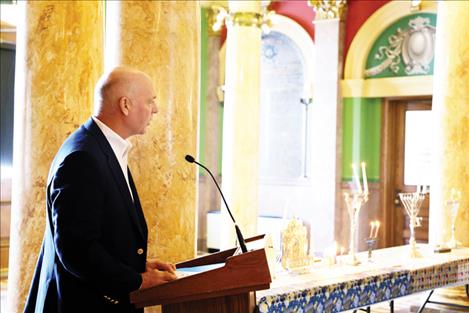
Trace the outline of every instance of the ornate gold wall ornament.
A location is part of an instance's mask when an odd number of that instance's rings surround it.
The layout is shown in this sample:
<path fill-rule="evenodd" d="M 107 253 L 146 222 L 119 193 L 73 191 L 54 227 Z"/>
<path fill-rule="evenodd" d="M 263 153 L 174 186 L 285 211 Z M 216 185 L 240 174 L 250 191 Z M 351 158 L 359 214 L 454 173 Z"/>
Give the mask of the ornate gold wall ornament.
<path fill-rule="evenodd" d="M 308 5 L 312 7 L 316 13 L 315 20 L 334 19 L 342 19 L 346 10 L 346 0 L 308 0 Z"/>
<path fill-rule="evenodd" d="M 398 28 L 396 34 L 389 36 L 388 40 L 389 46 L 381 46 L 375 56 L 375 59 L 383 60 L 380 64 L 371 68 L 365 70 L 365 77 L 371 77 L 379 74 L 388 68 L 395 73 L 397 73 L 402 60 L 405 66 L 405 72 L 410 75 L 415 74 L 429 74 L 430 68 L 430 64 L 434 58 L 435 28 L 430 23 L 430 19 L 417 16 L 416 18 L 409 21 L 409 28 L 404 30 Z"/>

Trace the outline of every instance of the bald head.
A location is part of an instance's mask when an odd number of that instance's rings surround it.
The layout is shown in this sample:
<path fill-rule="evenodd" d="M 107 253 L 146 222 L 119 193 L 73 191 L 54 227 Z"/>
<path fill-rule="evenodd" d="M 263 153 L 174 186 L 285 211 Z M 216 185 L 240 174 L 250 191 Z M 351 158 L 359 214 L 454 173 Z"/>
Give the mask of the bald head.
<path fill-rule="evenodd" d="M 95 90 L 94 115 L 114 130 L 125 138 L 137 133 L 143 133 L 143 130 L 134 130 L 137 117 L 141 116 L 143 124 L 148 118 L 143 106 L 149 107 L 149 119 L 157 111 L 155 101 L 156 96 L 153 88 L 153 84 L 149 76 L 143 72 L 133 69 L 125 67 L 117 67 L 108 72 L 103 74 L 96 85 Z M 133 125 L 129 124 L 133 121 Z"/>
<path fill-rule="evenodd" d="M 97 116 L 103 113 L 108 114 L 118 109 L 118 100 L 123 97 L 135 94 L 138 84 L 144 79 L 151 80 L 145 73 L 126 67 L 117 67 L 106 73 L 104 73 L 98 81 L 95 87 L 95 93 L 94 114 Z"/>

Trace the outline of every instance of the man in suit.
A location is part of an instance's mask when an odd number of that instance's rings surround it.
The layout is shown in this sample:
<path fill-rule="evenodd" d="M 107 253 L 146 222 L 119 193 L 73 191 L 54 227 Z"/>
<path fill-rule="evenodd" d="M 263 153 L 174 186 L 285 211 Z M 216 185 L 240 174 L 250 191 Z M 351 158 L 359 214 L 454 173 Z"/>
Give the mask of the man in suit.
<path fill-rule="evenodd" d="M 45 234 L 30 292 L 24 312 L 60 312 L 65 313 L 78 312 L 82 313 L 97 312 L 143 312 L 136 310 L 129 300 L 129 292 L 175 280 L 175 265 L 147 259 L 147 227 L 133 179 L 127 165 L 127 154 L 132 144 L 125 139 L 131 136 L 144 133 L 153 115 L 157 112 L 155 91 L 151 79 L 142 72 L 119 66 L 101 77 L 95 88 L 95 111 L 93 116 L 67 139 L 59 150 L 51 166 L 47 182 L 46 199 L 47 215 Z"/>

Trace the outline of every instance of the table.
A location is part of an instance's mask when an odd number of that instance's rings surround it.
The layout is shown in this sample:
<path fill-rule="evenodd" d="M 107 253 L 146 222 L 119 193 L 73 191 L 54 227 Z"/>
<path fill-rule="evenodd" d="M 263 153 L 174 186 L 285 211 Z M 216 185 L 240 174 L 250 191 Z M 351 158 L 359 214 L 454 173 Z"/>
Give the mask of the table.
<path fill-rule="evenodd" d="M 367 306 L 381 302 L 436 288 L 457 286 L 469 284 L 469 248 L 454 249 L 448 253 L 435 253 L 429 245 L 419 244 L 418 248 L 422 255 L 422 258 L 410 258 L 409 247 L 404 246 L 382 249 L 373 251 L 371 262 L 367 258 L 367 252 L 357 254 L 361 264 L 357 266 L 345 264 L 349 256 L 338 256 L 338 262 L 334 265 L 326 265 L 321 262 L 317 262 L 310 267 L 308 273 L 298 274 L 283 272 L 276 273 L 272 283 L 270 289 L 256 292 L 257 307 L 260 313 L 309 312 L 340 312 Z"/>

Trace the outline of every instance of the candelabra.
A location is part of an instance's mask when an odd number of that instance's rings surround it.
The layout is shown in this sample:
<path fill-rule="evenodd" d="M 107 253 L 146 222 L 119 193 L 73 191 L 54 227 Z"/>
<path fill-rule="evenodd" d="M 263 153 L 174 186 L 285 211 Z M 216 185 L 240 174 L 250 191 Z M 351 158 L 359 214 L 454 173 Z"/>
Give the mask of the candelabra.
<path fill-rule="evenodd" d="M 343 194 L 346 205 L 350 219 L 350 265 L 356 265 L 360 264 L 360 263 L 356 256 L 357 250 L 357 240 L 356 240 L 358 232 L 358 218 L 361 207 L 368 201 L 368 192 L 362 192 L 362 190 L 351 192 L 344 192 Z"/>
<path fill-rule="evenodd" d="M 415 227 L 421 226 L 421 222 L 422 218 L 418 216 L 419 211 L 422 204 L 425 198 L 425 192 L 420 192 L 418 191 L 414 193 L 399 193 L 399 196 L 404 206 L 405 210 L 409 217 L 410 239 L 409 237 L 410 255 L 412 258 L 419 257 L 421 253 L 419 253 L 416 245 L 415 234 Z"/>
<path fill-rule="evenodd" d="M 457 248 L 458 244 L 459 244 L 456 239 L 455 236 L 455 224 L 461 196 L 461 192 L 460 191 L 453 188 L 451 190 L 450 200 L 449 198 L 445 203 L 445 207 L 449 210 L 450 210 L 451 224 L 451 238 L 449 244 L 448 242 L 448 247 L 454 249 L 452 248 Z"/>

